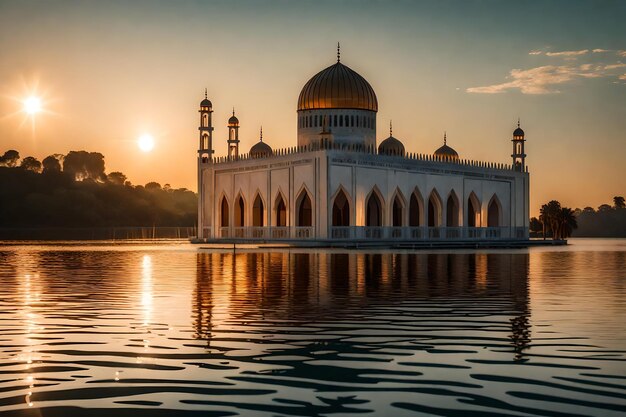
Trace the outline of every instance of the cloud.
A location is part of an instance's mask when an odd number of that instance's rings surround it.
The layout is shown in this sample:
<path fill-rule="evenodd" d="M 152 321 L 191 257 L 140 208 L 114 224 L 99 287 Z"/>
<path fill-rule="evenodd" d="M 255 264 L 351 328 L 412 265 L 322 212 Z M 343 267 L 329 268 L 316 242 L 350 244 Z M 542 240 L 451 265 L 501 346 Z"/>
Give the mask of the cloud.
<path fill-rule="evenodd" d="M 626 73 L 623 74 L 619 76 L 619 80 L 626 81 Z"/>
<path fill-rule="evenodd" d="M 610 50 L 605 49 L 601 49 L 599 48 L 597 49 L 593 49 L 592 52 L 595 53 L 603 53 L 610 52 Z"/>
<path fill-rule="evenodd" d="M 542 51 L 538 50 L 533 50 L 529 52 L 529 55 L 539 55 L 543 53 Z"/>
<path fill-rule="evenodd" d="M 550 52 L 546 52 L 545 56 L 556 56 L 573 57 L 587 54 L 589 52 L 588 48 L 583 50 L 573 51 L 568 51 Z"/>
<path fill-rule="evenodd" d="M 621 50 L 617 52 L 618 55 L 622 57 L 626 57 L 626 50 Z"/>
<path fill-rule="evenodd" d="M 615 77 L 616 75 L 614 70 L 626 67 L 626 64 L 620 63 L 607 65 L 594 65 L 590 64 L 576 65 L 547 65 L 523 70 L 521 69 L 512 69 L 508 77 L 512 80 L 504 83 L 485 86 L 467 88 L 466 92 L 471 93 L 494 94 L 508 92 L 506 91 L 517 89 L 524 94 L 547 94 L 560 92 L 555 86 L 575 81 L 579 79 L 609 77 Z"/>

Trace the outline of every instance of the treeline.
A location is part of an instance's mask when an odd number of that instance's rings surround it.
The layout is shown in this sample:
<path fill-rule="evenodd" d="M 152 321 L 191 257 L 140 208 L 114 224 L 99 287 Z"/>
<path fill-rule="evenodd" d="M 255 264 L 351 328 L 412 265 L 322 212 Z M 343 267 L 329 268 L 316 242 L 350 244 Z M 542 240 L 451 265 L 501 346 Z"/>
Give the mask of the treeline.
<path fill-rule="evenodd" d="M 118 227 L 141 226 L 148 227 L 171 226 L 190 227 L 195 225 L 197 216 L 197 198 L 195 193 L 184 188 L 174 189 L 167 184 L 163 186 L 155 182 L 135 186 L 120 172 L 106 173 L 104 156 L 98 152 L 72 151 L 65 155 L 57 154 L 48 156 L 41 161 L 29 156 L 21 159 L 18 151 L 10 150 L 0 156 L 0 228 L 30 227 Z"/>
<path fill-rule="evenodd" d="M 531 236 L 538 237 L 566 238 L 570 236 L 577 237 L 626 237 L 626 204 L 623 196 L 614 196 L 612 204 L 602 204 L 596 209 L 589 207 L 572 209 L 561 206 L 558 201 L 552 201 L 542 206 L 539 218 L 534 217 L 530 219 L 530 228 Z"/>

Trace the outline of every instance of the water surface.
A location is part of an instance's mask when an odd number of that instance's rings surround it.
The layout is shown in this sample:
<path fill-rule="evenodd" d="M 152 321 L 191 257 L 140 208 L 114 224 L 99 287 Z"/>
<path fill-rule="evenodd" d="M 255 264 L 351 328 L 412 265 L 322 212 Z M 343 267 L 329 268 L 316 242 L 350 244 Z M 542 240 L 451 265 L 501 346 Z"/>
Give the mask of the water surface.
<path fill-rule="evenodd" d="M 444 415 L 449 416 L 614 416 L 626 414 L 626 240 L 579 240 L 564 248 L 537 248 L 526 250 L 400 252 L 316 251 L 215 251 L 183 243 L 125 243 L 97 242 L 13 243 L 0 246 L 0 414 L 8 416 L 201 416 L 342 416 L 366 414 L 380 416 Z"/>

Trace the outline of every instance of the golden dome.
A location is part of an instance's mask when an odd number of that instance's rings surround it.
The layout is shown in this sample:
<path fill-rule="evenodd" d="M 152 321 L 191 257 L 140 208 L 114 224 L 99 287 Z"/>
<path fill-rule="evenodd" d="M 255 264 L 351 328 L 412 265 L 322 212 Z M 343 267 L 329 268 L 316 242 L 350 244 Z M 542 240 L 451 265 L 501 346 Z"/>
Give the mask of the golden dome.
<path fill-rule="evenodd" d="M 454 149 L 447 145 L 447 136 L 448 135 L 444 134 L 444 145 L 437 149 L 433 154 L 440 159 L 447 160 L 459 160 L 459 155 Z"/>
<path fill-rule="evenodd" d="M 302 88 L 298 101 L 298 110 L 325 109 L 357 109 L 377 112 L 378 106 L 376 95 L 370 84 L 359 74 L 341 63 L 337 62 L 313 76 Z"/>

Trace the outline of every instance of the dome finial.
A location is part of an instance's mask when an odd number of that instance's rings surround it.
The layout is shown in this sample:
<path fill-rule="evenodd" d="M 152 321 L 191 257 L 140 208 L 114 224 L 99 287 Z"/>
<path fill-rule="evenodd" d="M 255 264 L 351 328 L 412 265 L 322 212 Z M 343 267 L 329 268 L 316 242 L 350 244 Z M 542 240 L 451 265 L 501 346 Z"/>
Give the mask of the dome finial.
<path fill-rule="evenodd" d="M 262 143 L 263 139 L 263 130 L 261 125 L 260 130 L 260 140 Z"/>
<path fill-rule="evenodd" d="M 447 134 L 445 130 L 444 132 L 444 145 L 448 144 L 447 143 Z"/>
<path fill-rule="evenodd" d="M 235 116 L 235 109 L 233 105 L 232 115 Z"/>
<path fill-rule="evenodd" d="M 208 92 L 206 87 L 205 90 L 205 99 L 208 99 Z"/>
<path fill-rule="evenodd" d="M 518 116 L 518 120 L 517 127 L 520 128 L 520 119 Z"/>
<path fill-rule="evenodd" d="M 392 137 L 392 121 L 390 118 L 390 137 Z"/>
<path fill-rule="evenodd" d="M 339 64 L 340 60 L 340 44 L 338 41 L 337 48 L 337 61 Z"/>

